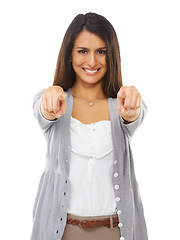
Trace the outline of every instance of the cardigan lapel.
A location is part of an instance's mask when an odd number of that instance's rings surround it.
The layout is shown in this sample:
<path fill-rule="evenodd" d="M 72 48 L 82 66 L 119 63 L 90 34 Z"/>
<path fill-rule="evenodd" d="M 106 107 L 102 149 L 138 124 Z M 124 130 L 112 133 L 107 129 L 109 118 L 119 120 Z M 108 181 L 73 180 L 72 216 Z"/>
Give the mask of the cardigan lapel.
<path fill-rule="evenodd" d="M 58 158 L 59 166 L 61 170 L 61 172 L 68 176 L 69 174 L 69 166 L 71 150 L 71 145 L 70 126 L 70 121 L 72 113 L 73 105 L 73 97 L 72 97 L 70 89 L 66 92 L 66 97 L 67 109 L 66 113 L 61 117 L 59 122 L 60 126 L 59 125 L 58 129 L 62 129 L 63 134 L 61 133 L 59 133 L 59 149 Z"/>
<path fill-rule="evenodd" d="M 112 136 L 113 145 L 114 153 L 114 159 L 118 159 L 119 162 L 120 160 L 119 164 L 121 167 L 119 172 L 121 175 L 124 174 L 124 158 L 125 160 L 124 155 L 126 153 L 125 148 L 125 137 L 122 125 L 122 123 L 116 109 L 117 105 L 117 99 L 108 98 L 109 106 L 109 111 L 111 124 Z"/>

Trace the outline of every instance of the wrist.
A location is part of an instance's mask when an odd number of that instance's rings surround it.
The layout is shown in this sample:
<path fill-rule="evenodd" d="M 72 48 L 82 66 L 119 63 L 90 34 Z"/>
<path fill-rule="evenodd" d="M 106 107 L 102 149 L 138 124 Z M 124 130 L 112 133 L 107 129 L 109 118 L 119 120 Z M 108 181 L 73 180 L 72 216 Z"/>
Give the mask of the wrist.
<path fill-rule="evenodd" d="M 120 114 L 119 115 L 124 119 L 126 124 L 134 121 L 139 117 L 141 109 L 140 108 L 136 110 L 130 110 L 126 113 L 123 113 L 123 112 Z"/>

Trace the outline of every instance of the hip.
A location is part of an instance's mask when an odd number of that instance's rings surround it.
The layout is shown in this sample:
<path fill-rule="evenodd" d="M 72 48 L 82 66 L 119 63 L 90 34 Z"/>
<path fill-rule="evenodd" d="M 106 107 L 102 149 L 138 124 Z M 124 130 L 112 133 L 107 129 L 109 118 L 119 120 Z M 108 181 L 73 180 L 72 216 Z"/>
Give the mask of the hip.
<path fill-rule="evenodd" d="M 118 223 L 119 223 L 117 214 L 110 215 L 96 216 L 78 216 L 67 213 L 67 222 L 64 231 L 63 235 L 62 240 L 108 240 L 112 239 L 115 240 L 119 240 L 121 235 L 120 233 L 120 229 L 118 225 Z"/>

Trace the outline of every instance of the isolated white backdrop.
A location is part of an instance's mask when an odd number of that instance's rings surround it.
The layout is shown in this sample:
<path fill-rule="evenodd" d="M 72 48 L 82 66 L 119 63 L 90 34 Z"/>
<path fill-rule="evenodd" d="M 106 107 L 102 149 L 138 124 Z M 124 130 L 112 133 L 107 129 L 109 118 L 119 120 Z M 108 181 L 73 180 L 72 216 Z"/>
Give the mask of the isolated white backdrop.
<path fill-rule="evenodd" d="M 146 120 L 133 137 L 132 148 L 134 156 L 136 176 L 140 186 L 140 190 L 150 239 L 156 240 L 163 239 L 178 239 L 179 233 L 180 198 L 179 193 L 180 186 L 179 165 L 180 158 L 179 149 L 179 135 L 180 131 L 179 122 L 179 113 L 180 47 L 179 25 L 180 19 L 178 1 L 173 0 L 169 1 L 152 0 L 120 1 L 83 1 L 79 0 L 73 1 L 20 0 L 14 1 L 0 2 L 0 22 L 1 26 L 0 51 L 0 86 L 1 120 L 0 183 L 0 239 L 13 239 L 24 240 L 30 238 L 32 223 L 32 209 L 40 177 L 45 168 L 46 144 L 43 135 L 33 115 L 31 103 L 33 96 L 41 89 L 52 85 L 57 57 L 64 33 L 72 20 L 78 13 L 95 12 L 105 16 L 113 25 L 117 33 L 120 45 L 122 64 L 122 73 L 124 85 L 135 85 L 139 90 L 148 107 L 148 114 Z"/>

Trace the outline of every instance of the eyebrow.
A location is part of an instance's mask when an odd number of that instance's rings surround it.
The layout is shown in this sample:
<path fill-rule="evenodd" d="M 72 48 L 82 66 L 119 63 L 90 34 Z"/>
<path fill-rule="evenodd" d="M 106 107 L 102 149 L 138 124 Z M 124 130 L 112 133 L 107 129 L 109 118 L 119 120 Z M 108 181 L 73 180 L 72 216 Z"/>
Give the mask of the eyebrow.
<path fill-rule="evenodd" d="M 76 47 L 76 49 L 80 49 L 87 50 L 89 49 L 85 47 Z M 107 49 L 106 45 L 105 47 L 98 48 L 97 50 L 106 49 Z"/>

